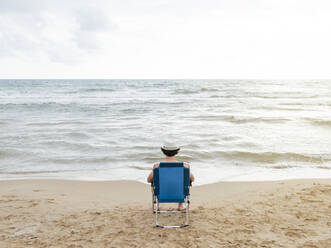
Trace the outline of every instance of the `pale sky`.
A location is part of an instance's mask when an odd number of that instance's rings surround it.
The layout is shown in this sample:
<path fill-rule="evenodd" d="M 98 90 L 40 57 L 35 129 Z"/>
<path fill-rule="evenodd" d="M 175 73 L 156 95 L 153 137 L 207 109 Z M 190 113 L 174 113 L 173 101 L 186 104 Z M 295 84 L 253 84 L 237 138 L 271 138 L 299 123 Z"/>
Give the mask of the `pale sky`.
<path fill-rule="evenodd" d="M 0 0 L 0 78 L 219 78 L 311 79 L 331 79 L 331 1 L 327 0 L 151 0 L 70 0 Z"/>

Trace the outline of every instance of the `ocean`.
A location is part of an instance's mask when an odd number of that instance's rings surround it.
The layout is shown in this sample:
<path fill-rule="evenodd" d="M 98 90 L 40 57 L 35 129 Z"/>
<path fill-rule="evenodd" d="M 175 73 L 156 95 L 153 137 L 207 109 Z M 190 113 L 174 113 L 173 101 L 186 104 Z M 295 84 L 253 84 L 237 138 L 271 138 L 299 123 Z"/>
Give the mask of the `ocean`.
<path fill-rule="evenodd" d="M 178 159 L 190 163 L 198 185 L 222 181 L 259 181 L 304 178 L 331 178 L 331 81 L 242 80 L 78 80 L 0 80 L 0 180 L 41 178 L 81 180 L 133 180 L 144 182 L 154 163 L 163 159 L 160 147 L 165 142 L 177 143 L 181 148 Z"/>

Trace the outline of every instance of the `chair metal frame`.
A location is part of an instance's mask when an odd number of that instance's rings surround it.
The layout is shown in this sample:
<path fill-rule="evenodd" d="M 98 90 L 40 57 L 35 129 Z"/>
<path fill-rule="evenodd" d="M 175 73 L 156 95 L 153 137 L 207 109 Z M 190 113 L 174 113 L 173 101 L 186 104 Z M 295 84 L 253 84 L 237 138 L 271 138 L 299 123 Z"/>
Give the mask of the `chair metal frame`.
<path fill-rule="evenodd" d="M 159 202 L 158 195 L 155 194 L 154 180 L 155 174 L 155 172 L 153 177 L 153 182 L 151 183 L 152 199 L 152 208 L 153 212 L 155 215 L 155 225 L 156 227 L 165 228 L 181 228 L 185 227 L 189 225 L 189 217 L 190 193 L 190 189 L 188 189 L 192 186 L 189 178 L 190 176 L 190 172 L 188 167 L 184 169 L 188 169 L 188 173 L 187 172 L 186 176 L 188 175 L 188 179 L 187 179 L 189 183 L 187 187 L 188 192 L 185 194 L 184 201 L 185 211 L 178 211 L 180 210 L 175 211 L 163 210 L 164 211 L 159 210 L 160 203 L 164 203 L 163 202 Z M 159 222 L 159 215 L 161 215 L 162 214 L 186 214 L 185 223 L 181 225 L 161 225 Z M 181 167 L 177 165 L 181 165 L 184 166 L 183 162 L 171 162 L 175 167 Z M 166 163 L 170 164 L 170 162 L 162 162 L 160 165 L 161 166 Z M 156 167 L 153 171 L 154 171 L 154 173 L 157 168 Z M 184 184 L 183 187 L 185 187 Z"/>

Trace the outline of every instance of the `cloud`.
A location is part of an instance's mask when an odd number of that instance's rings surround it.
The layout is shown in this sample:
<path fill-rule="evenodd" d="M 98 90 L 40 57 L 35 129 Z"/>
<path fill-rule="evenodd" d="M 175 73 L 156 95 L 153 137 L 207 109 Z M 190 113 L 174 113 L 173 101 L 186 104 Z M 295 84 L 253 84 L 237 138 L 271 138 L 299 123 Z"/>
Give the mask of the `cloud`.
<path fill-rule="evenodd" d="M 44 8 L 47 1 L 37 0 L 32 0 L 28 1 L 24 0 L 1 0 L 0 5 L 0 12 L 3 13 L 9 12 L 10 13 L 18 13 L 29 12 L 29 13 L 33 12 L 38 11 L 38 7 L 40 8 Z"/>
<path fill-rule="evenodd" d="M 73 40 L 79 48 L 84 49 L 98 49 L 98 33 L 102 33 L 106 32 L 107 33 L 116 30 L 117 26 L 111 21 L 109 19 L 105 12 L 101 11 L 96 8 L 82 8 L 75 12 L 75 20 L 77 24 L 78 28 L 74 31 Z"/>
<path fill-rule="evenodd" d="M 243 0 L 180 0 L 70 0 L 0 0 L 0 77 L 16 75 L 23 77 L 52 77 L 131 78 L 294 78 L 331 77 L 328 62 L 331 55 L 331 34 L 329 30 L 331 19 L 329 12 L 331 5 L 328 0 L 254 0 L 249 1 Z"/>
<path fill-rule="evenodd" d="M 113 32 L 117 27 L 110 19 L 101 5 L 96 5 L 90 6 L 87 1 L 76 2 L 76 4 L 68 4 L 64 1 L 57 1 L 57 5 L 54 1 L 47 1 L 33 0 L 29 1 L 21 0 L 0 0 L 0 59 L 10 56 L 20 57 L 22 59 L 37 58 L 54 62 L 65 63 L 73 63 L 79 60 L 84 53 L 96 52 L 101 49 L 102 43 L 99 39 L 99 34 Z"/>

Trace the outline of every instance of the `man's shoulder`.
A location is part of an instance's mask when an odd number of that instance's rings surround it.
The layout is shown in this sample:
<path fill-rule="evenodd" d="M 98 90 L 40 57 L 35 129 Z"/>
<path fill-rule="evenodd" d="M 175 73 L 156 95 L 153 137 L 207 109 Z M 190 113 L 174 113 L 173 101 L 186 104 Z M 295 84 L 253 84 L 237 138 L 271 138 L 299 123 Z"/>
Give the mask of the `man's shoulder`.
<path fill-rule="evenodd" d="M 190 164 L 187 162 L 183 162 L 184 166 L 184 167 L 189 168 L 190 168 Z"/>
<path fill-rule="evenodd" d="M 160 163 L 158 163 L 160 162 L 156 163 L 153 165 L 153 169 L 159 167 Z"/>

